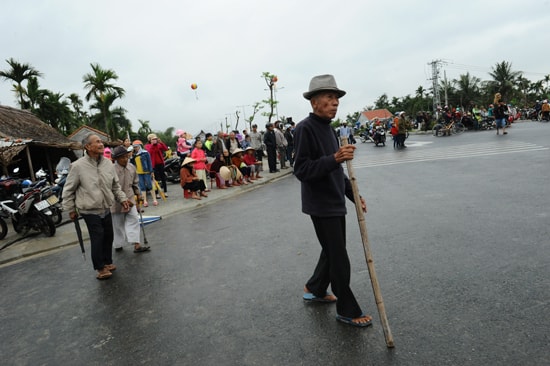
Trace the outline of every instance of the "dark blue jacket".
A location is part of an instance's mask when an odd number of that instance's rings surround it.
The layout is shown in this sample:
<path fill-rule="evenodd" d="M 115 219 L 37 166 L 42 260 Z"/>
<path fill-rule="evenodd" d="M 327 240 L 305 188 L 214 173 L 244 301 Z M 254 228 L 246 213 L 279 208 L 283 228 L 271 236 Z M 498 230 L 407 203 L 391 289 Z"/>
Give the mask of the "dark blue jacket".
<path fill-rule="evenodd" d="M 294 174 L 301 181 L 302 211 L 307 214 L 314 216 L 327 217 L 344 216 L 347 212 L 344 197 L 348 197 L 353 203 L 353 194 L 350 181 L 344 173 L 341 164 L 336 162 L 334 155 L 339 150 L 339 145 L 336 134 L 330 125 L 330 120 L 323 119 L 311 112 L 308 117 L 298 124 L 294 132 L 295 157 L 294 168 Z"/>

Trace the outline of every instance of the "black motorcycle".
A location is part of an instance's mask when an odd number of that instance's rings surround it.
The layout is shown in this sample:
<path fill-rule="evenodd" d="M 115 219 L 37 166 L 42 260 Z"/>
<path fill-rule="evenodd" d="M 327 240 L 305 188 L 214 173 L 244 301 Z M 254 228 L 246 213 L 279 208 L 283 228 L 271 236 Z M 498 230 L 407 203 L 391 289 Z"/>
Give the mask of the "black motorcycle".
<path fill-rule="evenodd" d="M 377 146 L 382 143 L 382 146 L 385 146 L 386 138 L 386 133 L 385 129 L 381 126 L 377 126 L 374 130 L 372 139 L 376 147 Z"/>
<path fill-rule="evenodd" d="M 11 218 L 12 223 L 15 231 L 25 235 L 31 230 L 39 231 L 49 237 L 55 235 L 56 228 L 51 216 L 53 212 L 48 208 L 53 204 L 47 199 L 42 199 L 41 188 L 31 188 L 22 193 L 15 194 L 9 199 L 0 201 L 0 216 L 3 218 Z M 53 196 L 57 201 L 57 197 Z"/>
<path fill-rule="evenodd" d="M 180 181 L 180 170 L 181 166 L 179 157 L 173 157 L 166 160 L 164 169 L 167 181 L 174 183 L 179 183 Z"/>

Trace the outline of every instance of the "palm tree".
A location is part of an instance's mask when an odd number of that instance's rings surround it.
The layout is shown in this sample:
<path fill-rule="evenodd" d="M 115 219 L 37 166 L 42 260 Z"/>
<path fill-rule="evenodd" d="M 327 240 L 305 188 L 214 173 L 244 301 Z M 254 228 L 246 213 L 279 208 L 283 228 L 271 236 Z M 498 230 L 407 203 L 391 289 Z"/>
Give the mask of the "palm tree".
<path fill-rule="evenodd" d="M 494 89 L 493 92 L 499 92 L 503 96 L 503 100 L 505 100 L 512 97 L 514 87 L 516 80 L 523 74 L 518 71 L 512 71 L 512 64 L 505 61 L 500 62 L 502 63 L 497 63 L 493 69 L 494 70 L 488 74 L 494 79 L 493 85 Z"/>
<path fill-rule="evenodd" d="M 137 132 L 138 136 L 146 141 L 146 136 L 152 132 L 152 130 L 150 127 L 150 122 L 151 121 L 138 119 L 139 124 L 140 122 L 140 127 Z"/>
<path fill-rule="evenodd" d="M 38 102 L 38 107 L 32 112 L 36 115 L 43 121 L 47 123 L 54 128 L 64 134 L 70 133 L 73 124 L 72 113 L 69 107 L 69 103 L 65 100 L 62 100 L 64 94 L 60 93 L 55 93 L 48 90 L 41 90 Z"/>
<path fill-rule="evenodd" d="M 91 122 L 93 127 L 108 133 L 112 141 L 115 141 L 117 137 L 116 128 L 112 124 L 112 119 L 111 121 L 112 113 L 111 108 L 117 97 L 114 93 L 106 92 L 102 94 L 100 99 L 96 99 L 96 102 L 90 105 L 90 109 L 100 111 L 91 117 Z"/>
<path fill-rule="evenodd" d="M 468 71 L 467 73 L 459 76 L 459 79 L 453 81 L 457 87 L 458 96 L 460 99 L 460 105 L 469 108 L 471 104 L 479 98 L 479 86 L 481 82 L 481 79 L 470 75 Z"/>
<path fill-rule="evenodd" d="M 33 77 L 42 77 L 42 75 L 39 71 L 35 69 L 29 64 L 24 63 L 22 64 L 18 62 L 12 58 L 5 61 L 10 65 L 11 69 L 10 70 L 0 71 L 0 76 L 5 80 L 11 80 L 16 83 L 13 85 L 14 91 L 18 96 L 19 100 L 20 107 L 23 108 L 24 106 L 24 102 L 23 95 L 25 95 L 26 91 L 25 87 L 21 84 L 26 80 L 28 80 Z"/>
<path fill-rule="evenodd" d="M 108 109 L 112 104 L 113 101 L 118 98 L 122 98 L 125 94 L 125 90 L 112 82 L 118 80 L 118 75 L 112 70 L 103 70 L 99 64 L 91 64 L 92 70 L 94 72 L 83 75 L 84 88 L 89 90 L 85 97 L 86 101 L 90 100 L 93 95 L 96 101 L 95 107 L 99 106 L 101 114 L 103 118 L 103 123 L 107 132 L 109 123 L 108 119 L 110 114 Z M 111 128 L 109 133 L 111 134 L 111 139 L 116 139 L 115 132 L 115 128 Z"/>
<path fill-rule="evenodd" d="M 545 93 L 548 93 L 549 91 L 550 74 L 544 76 L 544 81 L 546 84 L 546 88 Z"/>
<path fill-rule="evenodd" d="M 424 108 L 424 95 L 426 91 L 422 86 L 419 86 L 416 90 L 416 98 L 418 100 L 414 103 L 416 104 L 420 107 L 416 108 L 419 110 L 423 110 Z"/>

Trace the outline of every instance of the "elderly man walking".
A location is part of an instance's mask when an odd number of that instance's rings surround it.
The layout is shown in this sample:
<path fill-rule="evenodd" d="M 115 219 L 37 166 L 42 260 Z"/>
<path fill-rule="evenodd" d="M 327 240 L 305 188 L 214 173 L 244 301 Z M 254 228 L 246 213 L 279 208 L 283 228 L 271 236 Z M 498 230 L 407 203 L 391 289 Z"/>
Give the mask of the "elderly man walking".
<path fill-rule="evenodd" d="M 116 201 L 120 203 L 124 210 L 129 210 L 131 203 L 121 189 L 117 175 L 112 162 L 103 157 L 104 147 L 102 140 L 96 134 L 88 134 L 83 140 L 84 156 L 73 163 L 70 168 L 62 194 L 64 210 L 69 213 L 71 220 L 77 220 L 79 215 L 83 217 L 89 232 L 91 244 L 91 254 L 93 266 L 97 272 L 97 278 L 101 280 L 109 278 L 116 267 L 112 262 L 113 228 L 110 208 Z"/>
<path fill-rule="evenodd" d="M 122 251 L 125 244 L 130 243 L 134 244 L 134 252 L 139 253 L 147 251 L 151 248 L 140 245 L 140 227 L 139 216 L 136 205 L 136 197 L 139 203 L 141 198 L 138 185 L 139 181 L 135 166 L 129 163 L 129 159 L 133 149 L 128 150 L 122 146 L 114 148 L 113 157 L 115 161 L 114 167 L 122 190 L 132 204 L 128 209 L 124 209 L 121 204 L 115 203 L 111 208 L 112 219 L 114 232 L 114 245 L 115 251 Z"/>
<path fill-rule="evenodd" d="M 355 146 L 351 145 L 339 146 L 335 132 L 330 125 L 337 112 L 339 99 L 347 93 L 337 88 L 333 75 L 320 75 L 313 78 L 310 83 L 309 90 L 302 95 L 310 101 L 313 112 L 296 126 L 294 137 L 295 151 L 294 173 L 301 183 L 302 211 L 310 216 L 318 239 L 322 248 L 321 254 L 313 274 L 304 287 L 303 300 L 312 302 L 327 303 L 336 302 L 337 320 L 353 326 L 365 327 L 371 324 L 371 317 L 363 313 L 350 287 L 350 263 L 346 247 L 346 229 L 345 218 L 346 212 L 345 197 L 353 201 L 353 193 L 350 181 L 344 173 L 341 163 L 353 159 Z M 336 297 L 326 291 L 330 284 Z M 366 213 L 366 204 L 361 197 L 361 206 Z"/>

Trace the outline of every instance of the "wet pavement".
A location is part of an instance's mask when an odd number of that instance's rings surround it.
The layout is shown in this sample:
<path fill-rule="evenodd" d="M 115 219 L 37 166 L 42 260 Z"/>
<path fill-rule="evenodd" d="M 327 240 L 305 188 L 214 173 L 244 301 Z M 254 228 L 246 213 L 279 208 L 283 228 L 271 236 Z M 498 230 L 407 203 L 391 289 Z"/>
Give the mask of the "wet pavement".
<path fill-rule="evenodd" d="M 348 248 L 352 264 L 352 287 L 364 311 L 374 316 L 373 327 L 358 330 L 335 321 L 335 305 L 304 304 L 301 298 L 303 285 L 312 272 L 320 250 L 309 218 L 300 212 L 299 184 L 291 175 L 206 205 L 170 214 L 146 228 L 152 252 L 137 255 L 128 250 L 113 255 L 118 268 L 111 280 L 97 281 L 89 259 L 84 263 L 76 244 L 2 266 L 0 311 L 3 340 L 0 351 L 10 365 L 64 365 L 68 364 L 115 365 L 538 365 L 550 364 L 549 315 L 549 203 L 548 136 L 550 125 L 526 124 L 514 126 L 504 141 L 488 132 L 438 139 L 428 136 L 410 136 L 405 152 L 360 143 L 354 163 L 359 186 L 368 203 L 367 225 L 377 273 L 396 347 L 387 350 L 374 302 L 353 207 L 348 205 Z M 488 153 L 475 155 L 476 148 L 489 147 Z"/>

